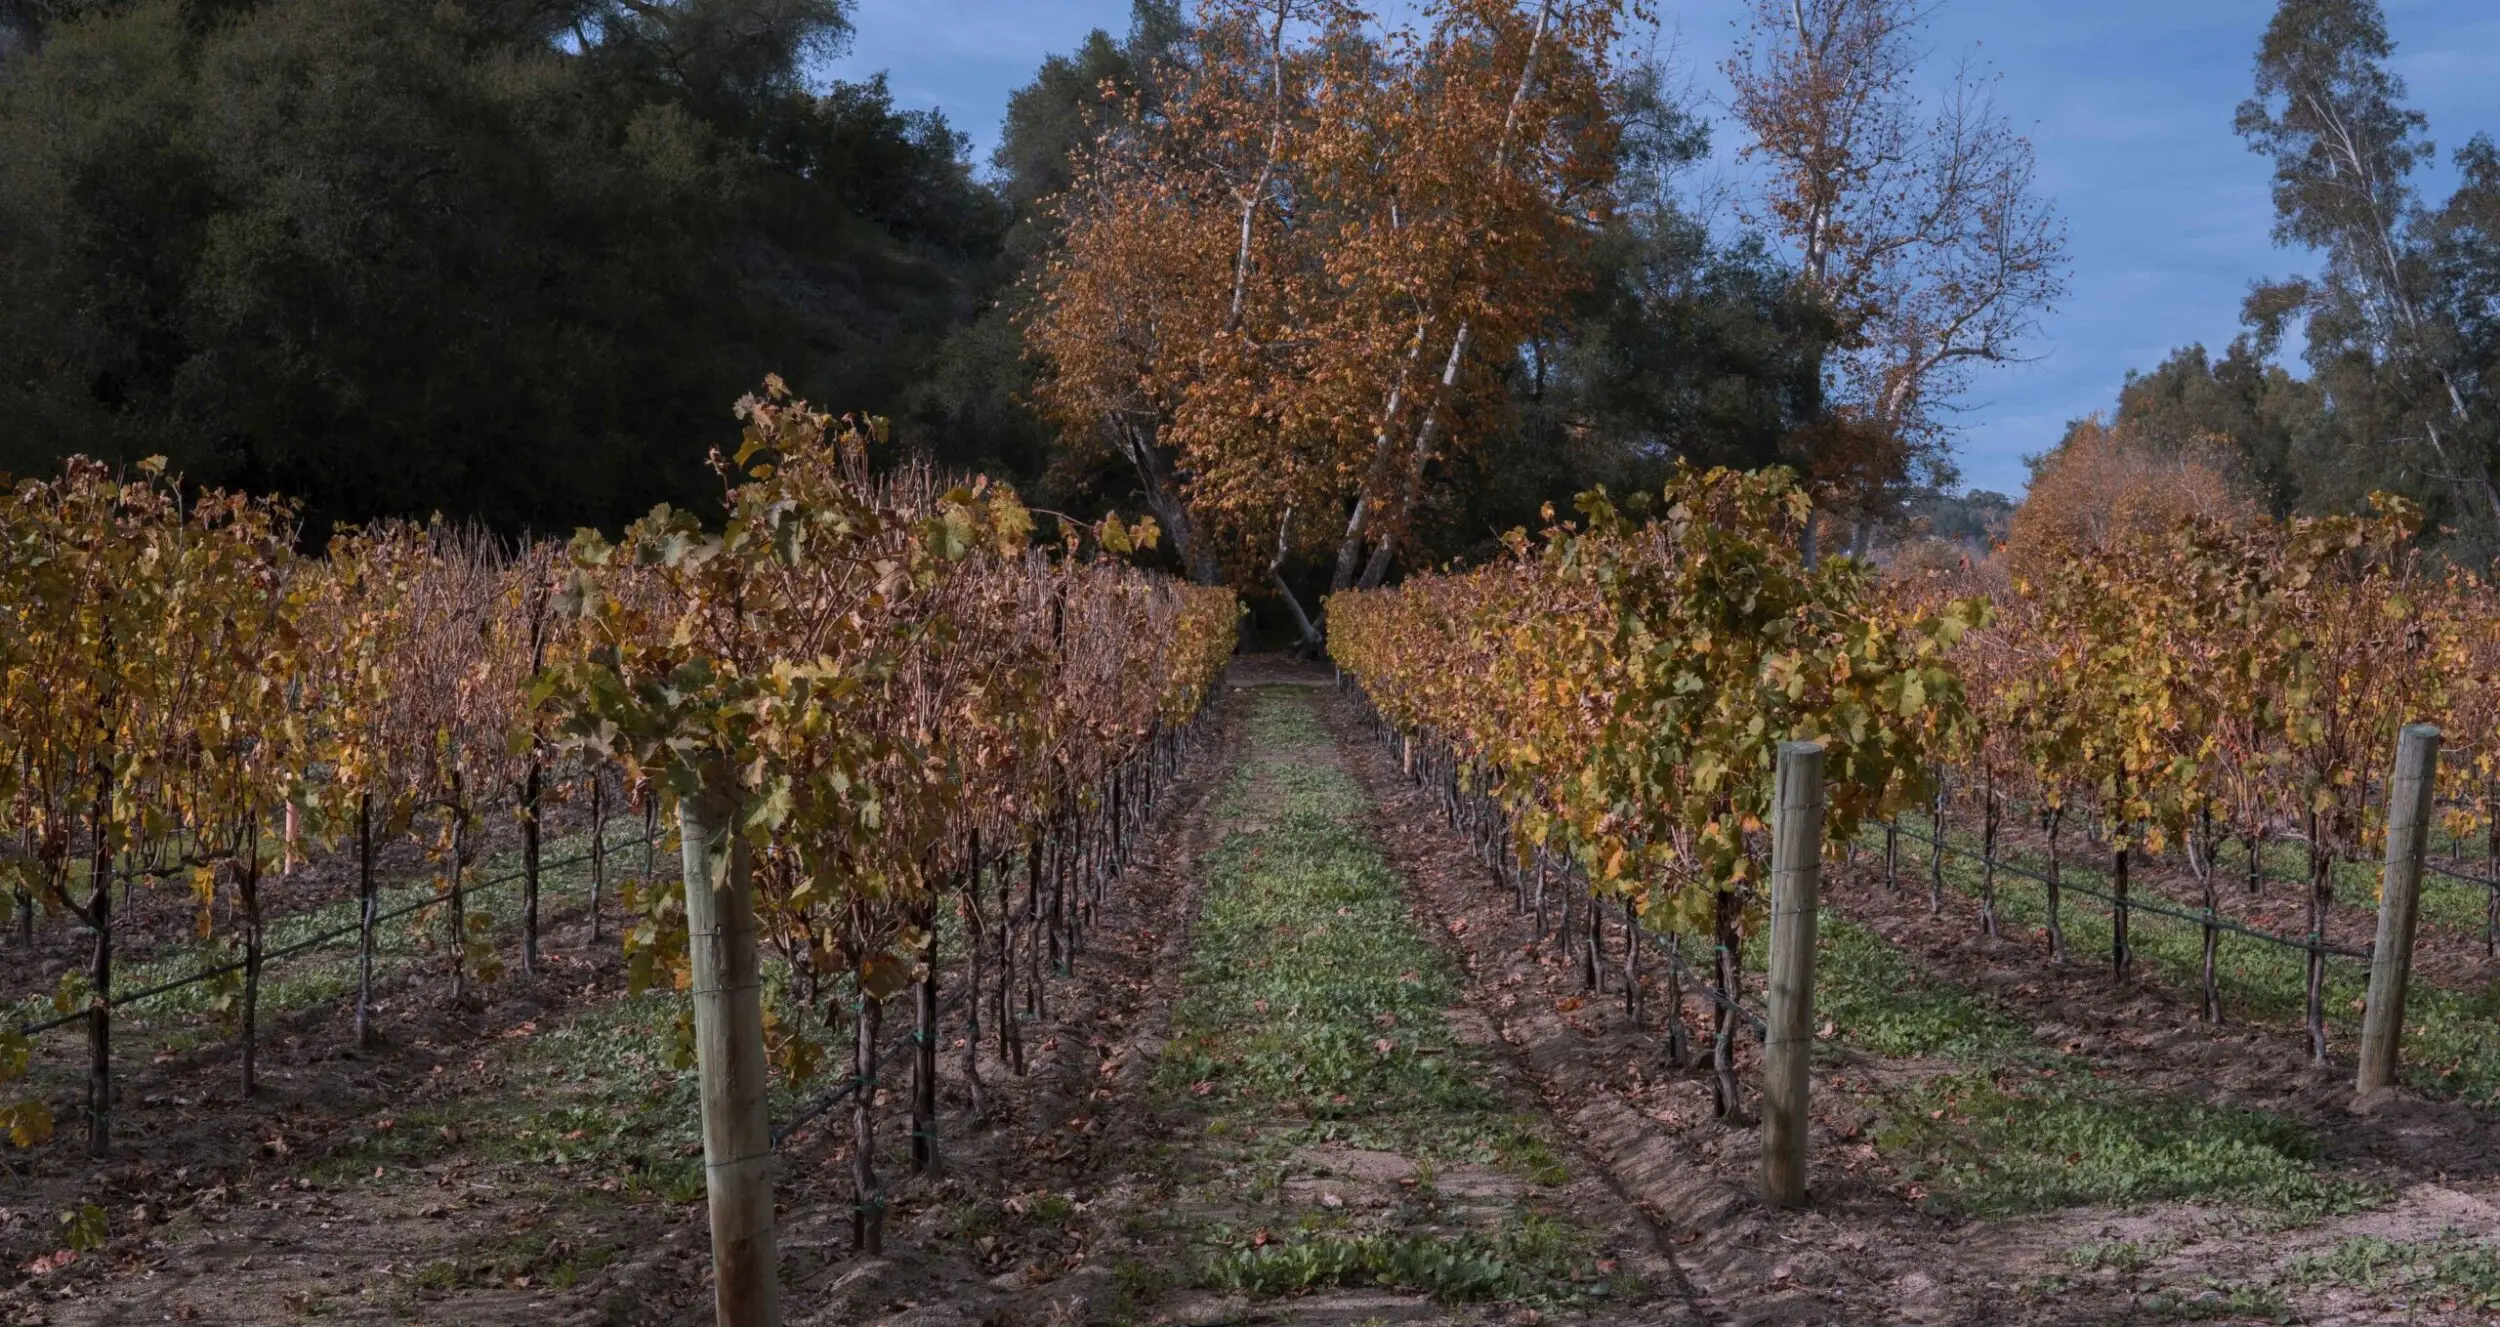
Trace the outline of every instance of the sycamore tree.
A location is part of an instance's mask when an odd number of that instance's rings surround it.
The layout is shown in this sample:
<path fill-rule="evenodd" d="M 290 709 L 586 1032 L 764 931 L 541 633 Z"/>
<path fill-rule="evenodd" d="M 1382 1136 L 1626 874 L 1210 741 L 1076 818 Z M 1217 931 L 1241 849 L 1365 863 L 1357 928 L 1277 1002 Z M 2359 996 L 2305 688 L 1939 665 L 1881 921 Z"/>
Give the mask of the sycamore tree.
<path fill-rule="evenodd" d="M 1225 575 L 1218 538 L 1190 490 L 1194 469 L 1207 453 L 1241 445 L 1263 422 L 1241 395 L 1290 367 L 1300 348 L 1290 329 L 1310 295 L 1310 236 L 1282 207 L 1285 166 L 1308 122 L 1308 91 L 1319 56 L 1307 30 L 1315 16 L 1335 25 L 1346 15 L 1284 0 L 1209 6 L 1183 63 L 1166 76 L 1177 87 L 1158 109 L 1134 108 L 1098 140 L 1059 202 L 1063 238 L 1040 274 L 1027 340 L 1046 366 L 1039 401 L 1070 437 L 1104 443 L 1134 466 L 1140 493 L 1194 580 L 1212 583 Z"/>
<path fill-rule="evenodd" d="M 1733 116 L 1751 136 L 1744 155 L 1763 168 L 1762 184 L 1747 218 L 1785 241 L 1802 295 L 1824 318 L 1825 417 L 1799 429 L 1791 443 L 1818 501 L 1851 518 L 1862 534 L 1896 504 L 1905 483 L 1949 474 L 1944 415 L 1978 366 L 2018 360 L 2039 316 L 2064 290 L 2065 252 L 2062 225 L 2035 186 L 2033 148 L 1995 108 L 1985 76 L 1968 63 L 1954 69 L 1934 98 L 1922 96 L 1922 24 L 1930 8 L 1913 0 L 1754 0 L 1748 37 L 1724 67 L 1733 85 Z"/>
<path fill-rule="evenodd" d="M 1342 357 L 1335 381 L 1348 389 L 1333 415 L 1359 427 L 1341 441 L 1353 503 L 1337 545 L 1333 587 L 1364 586 L 1380 584 L 1422 500 L 1428 468 L 1467 416 L 1468 397 L 1492 387 L 1491 367 L 1528 339 L 1577 286 L 1582 270 L 1574 261 L 1610 208 L 1619 125 L 1608 58 L 1622 15 L 1618 4 L 1448 4 L 1427 34 L 1403 34 L 1390 78 L 1352 84 L 1325 140 L 1355 153 L 1338 171 L 1374 183 L 1368 205 L 1350 217 L 1355 229 L 1330 251 L 1334 316 L 1323 340 Z"/>
<path fill-rule="evenodd" d="M 1027 338 L 1044 367 L 1038 398 L 1068 436 L 1110 447 L 1134 467 L 1140 491 L 1194 579 L 1260 579 L 1302 611 L 1280 572 L 1294 550 L 1315 539 L 1333 542 L 1338 584 L 1376 584 L 1389 570 L 1442 460 L 1468 444 L 1494 414 L 1504 362 L 1562 304 L 1580 270 L 1570 261 L 1609 212 L 1616 130 L 1609 58 L 1624 13 L 1620 0 L 1451 0 L 1428 7 L 1419 26 L 1379 32 L 1365 12 L 1335 0 L 1208 0 L 1182 56 L 1157 79 L 1160 101 L 1112 118 L 1061 198 L 1062 240 L 1039 278 Z"/>

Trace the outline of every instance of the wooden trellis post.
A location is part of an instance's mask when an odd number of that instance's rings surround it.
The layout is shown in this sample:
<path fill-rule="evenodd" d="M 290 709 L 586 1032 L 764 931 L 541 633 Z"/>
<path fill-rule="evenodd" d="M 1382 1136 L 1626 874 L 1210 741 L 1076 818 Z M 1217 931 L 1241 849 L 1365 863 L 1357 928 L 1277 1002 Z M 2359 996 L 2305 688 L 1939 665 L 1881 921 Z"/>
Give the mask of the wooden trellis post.
<path fill-rule="evenodd" d="M 714 1258 L 716 1314 L 720 1327 L 779 1327 L 781 1319 L 773 1193 L 773 1161 L 767 1110 L 761 988 L 749 845 L 737 831 L 736 809 L 724 799 L 683 797 L 679 804 L 709 1213 Z"/>
<path fill-rule="evenodd" d="M 2441 733 L 2435 726 L 2417 724 L 2403 728 L 2388 794 L 2388 826 L 2382 891 L 2362 1035 L 2356 1090 L 2364 1093 L 2395 1084 L 2410 961 L 2415 933 Z"/>
<path fill-rule="evenodd" d="M 1768 970 L 1768 1011 L 1763 1099 L 1763 1185 L 1766 1199 L 1781 1206 L 1800 1206 L 1806 1198 L 1809 1072 L 1814 1038 L 1814 977 L 1823 803 L 1824 748 L 1816 742 L 1787 742 L 1779 750 L 1774 804 L 1771 925 Z"/>

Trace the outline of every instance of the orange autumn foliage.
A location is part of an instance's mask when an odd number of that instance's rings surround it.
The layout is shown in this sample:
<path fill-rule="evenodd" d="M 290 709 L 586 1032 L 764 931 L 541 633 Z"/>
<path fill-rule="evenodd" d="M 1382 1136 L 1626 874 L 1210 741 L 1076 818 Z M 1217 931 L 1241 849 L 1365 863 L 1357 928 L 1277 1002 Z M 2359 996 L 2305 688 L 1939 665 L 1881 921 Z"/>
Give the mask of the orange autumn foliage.
<path fill-rule="evenodd" d="M 2256 504 L 2216 451 L 2197 447 L 2181 449 L 2152 446 L 2123 426 L 2107 426 L 2097 416 L 2075 425 L 2064 442 L 2042 463 L 2008 529 L 2007 554 L 2018 571 L 2041 563 L 2106 553 L 2128 538 L 2162 535 L 2193 519 L 2244 525 L 2258 514 Z"/>
<path fill-rule="evenodd" d="M 1572 255 L 1607 210 L 1615 128 L 1605 95 L 1622 0 L 1448 0 L 1429 9 L 1424 26 L 1377 33 L 1365 12 L 1334 0 L 1207 0 L 1188 57 L 1166 73 L 1160 109 L 1101 138 L 1060 203 L 1064 239 L 1039 279 L 1026 337 L 1045 369 L 1037 398 L 1068 436 L 1121 454 L 1193 574 L 1203 580 L 1271 568 L 1302 534 L 1337 541 L 1342 581 L 1368 553 L 1367 580 L 1378 580 L 1422 497 L 1433 460 L 1469 442 L 1459 423 L 1484 417 L 1502 358 L 1572 289 Z"/>

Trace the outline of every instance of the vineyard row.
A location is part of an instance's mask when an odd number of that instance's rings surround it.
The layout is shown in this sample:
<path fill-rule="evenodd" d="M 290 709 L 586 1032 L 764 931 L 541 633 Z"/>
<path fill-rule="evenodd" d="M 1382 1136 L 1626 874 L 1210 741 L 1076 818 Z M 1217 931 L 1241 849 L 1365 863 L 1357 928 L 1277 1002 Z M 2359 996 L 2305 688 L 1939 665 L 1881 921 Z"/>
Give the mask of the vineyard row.
<path fill-rule="evenodd" d="M 1618 505 L 1601 493 L 1493 565 L 1330 599 L 1331 654 L 1383 720 L 1438 769 L 1446 809 L 1470 804 L 1481 851 L 1505 873 L 1532 872 L 1566 879 L 1588 935 L 1574 946 L 1595 982 L 1599 912 L 1624 913 L 1627 959 L 1647 949 L 1630 936 L 1709 938 L 1722 1113 L 1738 1108 L 1727 1057 L 1748 938 L 1777 932 L 1774 798 L 1794 743 L 1818 751 L 1824 842 L 1855 844 L 1862 828 L 1882 827 L 1895 870 L 1904 812 L 1927 808 L 1938 818 L 1932 866 L 1941 907 L 1945 769 L 1982 798 L 1984 830 L 1976 861 L 1982 925 L 1994 929 L 1996 875 L 2031 876 L 1997 851 L 2007 811 L 2019 802 L 2039 815 L 2049 836 L 2051 940 L 2063 876 L 2053 854 L 2058 826 L 2085 820 L 2109 864 L 2105 889 L 2077 882 L 2070 892 L 2109 903 L 2113 970 L 2130 975 L 2129 922 L 2140 913 L 2201 927 L 2206 1014 L 2218 1018 L 2217 941 L 2229 933 L 2301 952 L 2312 1055 L 2325 1059 L 2327 961 L 2359 957 L 2372 967 L 2363 1039 L 2363 1087 L 2392 1080 L 2430 831 L 2491 823 L 2492 699 L 2500 673 L 2500 617 L 2487 587 L 2462 572 L 2431 573 L 2414 552 L 2415 515 L 2394 502 L 2372 515 L 2240 528 L 2193 523 L 2101 558 L 2045 557 L 1994 586 L 1973 571 L 1881 575 L 1853 558 L 1809 564 L 1798 551 L 1807 501 L 1784 473 L 1686 472 L 1657 500 Z M 2234 833 L 2260 855 L 2269 833 L 2304 850 L 2302 939 L 2225 917 L 2215 899 L 2215 846 Z M 2328 938 L 2336 869 L 2375 847 L 2387 859 L 2377 938 L 2367 949 Z M 2204 893 L 2202 907 L 2135 892 L 2129 877 L 2184 842 Z M 1565 897 L 1565 945 L 1574 944 L 1573 897 Z"/>
<path fill-rule="evenodd" d="M 464 916 L 460 871 L 498 805 L 515 808 L 532 896 L 549 771 L 566 762 L 672 816 L 687 887 L 627 891 L 631 983 L 691 989 L 719 1252 L 751 1259 L 757 1236 L 722 1204 L 770 1222 L 769 1148 L 760 1110 L 767 1075 L 803 1082 L 827 1060 L 828 1010 L 853 1005 L 852 1082 L 874 1083 L 883 1003 L 912 990 L 928 1036 L 942 911 L 960 906 L 973 943 L 1040 1013 L 1044 967 L 1072 962 L 1092 907 L 1234 647 L 1239 607 L 1233 595 L 1135 571 L 1120 558 L 1157 535 L 1113 518 L 1038 542 L 1034 514 L 1003 486 L 870 468 L 882 424 L 815 413 L 773 384 L 739 406 L 746 434 L 734 454 L 714 453 L 724 516 L 710 523 L 661 507 L 622 535 L 512 548 L 437 524 L 346 531 L 318 558 L 295 552 L 293 509 L 280 500 L 187 491 L 149 465 L 127 474 L 72 460 L 58 479 L 20 483 L 0 513 L 0 797 L 17 835 L 0 886 L 81 924 L 92 941 L 76 1016 L 88 1029 L 87 1137 L 99 1155 L 111 1145 L 114 885 L 189 888 L 203 942 L 225 925 L 241 958 L 244 1086 L 253 1087 L 253 1019 L 264 962 L 263 875 L 293 855 L 355 844 L 367 932 L 374 922 L 373 840 L 422 835 L 438 862 L 449 998 L 496 972 L 485 918 Z M 874 1248 L 883 1219 L 873 1161 L 874 1093 L 854 1090 L 860 1243 Z M 4 1123 L 25 1144 L 49 1131 L 42 1102 L 15 1101 Z M 0 1095 L 28 1062 L 23 1033 L 0 1033 Z M 1012 915 L 999 863 L 1013 855 L 1025 877 L 1025 918 Z M 992 921 L 965 883 L 988 876 L 1003 894 Z M 524 898 L 524 967 L 537 965 L 535 896 Z M 915 1092 L 915 1150 L 927 1145 L 927 1105 Z M 768 951 L 785 977 L 766 988 L 757 958 Z"/>

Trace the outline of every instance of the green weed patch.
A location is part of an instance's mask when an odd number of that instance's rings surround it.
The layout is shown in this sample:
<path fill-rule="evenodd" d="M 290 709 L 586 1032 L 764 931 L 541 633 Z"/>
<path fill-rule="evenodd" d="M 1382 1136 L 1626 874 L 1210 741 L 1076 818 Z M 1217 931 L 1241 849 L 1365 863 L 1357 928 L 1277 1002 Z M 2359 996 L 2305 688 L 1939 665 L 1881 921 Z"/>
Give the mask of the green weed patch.
<path fill-rule="evenodd" d="M 1928 1188 L 1930 1204 L 1951 1212 L 1999 1217 L 2079 1205 L 2129 1206 L 2164 1200 L 2243 1202 L 2293 1225 L 2369 1206 L 2380 1197 L 2368 1187 L 2319 1175 L 2315 1142 L 2294 1124 L 2260 1112 L 2219 1109 L 2170 1098 L 2137 1097 L 2103 1085 L 1963 1074 L 1937 1077 L 1905 1093 L 1876 1143 Z"/>
<path fill-rule="evenodd" d="M 1441 1012 L 1457 995 L 1436 954 L 1415 934 L 1399 880 L 1362 831 L 1360 789 L 1337 769 L 1261 760 L 1248 767 L 1217 813 L 1263 824 L 1227 837 L 1207 859 L 1207 888 L 1172 1038 L 1157 1072 L 1160 1086 L 1232 1104 L 1252 1103 L 1317 1119 L 1369 1117 L 1415 1110 L 1482 1111 L 1496 1105 L 1453 1045 Z"/>
<path fill-rule="evenodd" d="M 1246 717 L 1251 754 L 1211 813 L 1233 829 L 1203 861 L 1204 888 L 1178 1007 L 1154 1083 L 1166 1103 L 1203 1116 L 1204 1148 L 1228 1167 L 1221 1191 L 1277 1228 L 1216 1226 L 1196 1236 L 1202 1285 L 1257 1296 L 1295 1295 L 1329 1287 L 1382 1287 L 1458 1300 L 1559 1304 L 1640 1293 L 1638 1280 L 1601 1273 L 1594 1240 L 1553 1215 L 1512 1206 L 1464 1217 L 1442 1205 L 1433 1177 L 1443 1164 L 1489 1165 L 1544 1186 L 1568 1185 L 1571 1175 L 1534 1116 L 1516 1114 L 1487 1084 L 1489 1072 L 1452 1034 L 1443 1011 L 1460 997 L 1456 980 L 1413 923 L 1403 883 L 1368 834 L 1364 789 L 1323 754 L 1333 743 L 1303 692 L 1260 692 Z M 1334 1149 L 1395 1153 L 1414 1164 L 1389 1208 L 1297 1209 L 1287 1198 L 1294 1173 Z"/>
<path fill-rule="evenodd" d="M 1839 1041 L 1882 1057 L 1965 1056 L 2009 1051 L 2029 1043 L 2025 1029 L 1969 992 L 1928 978 L 1900 951 L 1871 930 L 1825 909 L 1820 915 L 1815 990 L 1818 1017 L 1833 1023 Z"/>
<path fill-rule="evenodd" d="M 1331 1287 L 1376 1287 L 1424 1293 L 1447 1302 L 1490 1300 L 1529 1304 L 1574 1304 L 1638 1293 L 1638 1285 L 1610 1279 L 1583 1238 L 1559 1223 L 1530 1212 L 1492 1233 L 1359 1233 L 1341 1230 L 1308 1231 L 1252 1244 L 1253 1237 L 1226 1234 L 1223 1248 L 1209 1258 L 1201 1278 L 1212 1288 L 1259 1296 L 1293 1295 Z"/>
<path fill-rule="evenodd" d="M 2500 1250 L 2487 1241 L 2454 1234 L 2425 1242 L 2393 1242 L 2373 1236 L 2347 1239 L 2326 1252 L 2300 1256 L 2285 1267 L 2285 1278 L 2304 1285 L 2336 1284 L 2377 1294 L 2395 1293 L 2410 1299 L 2452 1300 L 2463 1307 L 2480 1310 L 2500 1308 Z"/>

